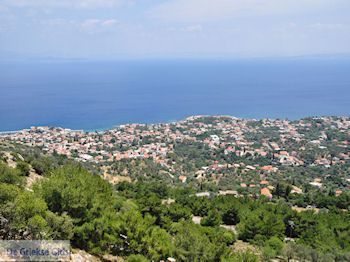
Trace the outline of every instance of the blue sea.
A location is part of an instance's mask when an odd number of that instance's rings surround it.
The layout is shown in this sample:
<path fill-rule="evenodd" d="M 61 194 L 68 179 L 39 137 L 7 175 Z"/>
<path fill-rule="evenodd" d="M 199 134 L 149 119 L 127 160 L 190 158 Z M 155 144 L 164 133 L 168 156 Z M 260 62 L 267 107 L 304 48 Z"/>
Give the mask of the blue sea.
<path fill-rule="evenodd" d="M 260 59 L 225 61 L 215 60 L 159 60 L 107 61 L 52 61 L 0 62 L 0 131 L 18 130 L 32 126 L 58 126 L 76 129 L 93 130 L 101 130 L 125 123 L 155 123 L 179 120 L 188 116 L 201 114 L 210 115 L 228 115 L 247 118 L 281 118 L 296 119 L 309 116 L 338 115 L 350 115 L 350 59 L 299 59 Z"/>

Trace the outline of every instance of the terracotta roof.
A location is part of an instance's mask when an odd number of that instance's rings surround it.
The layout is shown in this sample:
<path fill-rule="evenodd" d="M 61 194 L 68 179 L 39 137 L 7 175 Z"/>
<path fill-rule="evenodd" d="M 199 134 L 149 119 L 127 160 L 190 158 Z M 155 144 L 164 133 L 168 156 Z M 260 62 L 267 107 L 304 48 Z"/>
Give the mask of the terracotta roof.
<path fill-rule="evenodd" d="M 266 180 L 263 180 L 259 183 L 262 185 L 267 185 L 270 183 Z"/>
<path fill-rule="evenodd" d="M 272 195 L 269 189 L 267 188 L 262 188 L 260 191 L 261 195 L 268 196 L 266 197 L 272 198 Z"/>

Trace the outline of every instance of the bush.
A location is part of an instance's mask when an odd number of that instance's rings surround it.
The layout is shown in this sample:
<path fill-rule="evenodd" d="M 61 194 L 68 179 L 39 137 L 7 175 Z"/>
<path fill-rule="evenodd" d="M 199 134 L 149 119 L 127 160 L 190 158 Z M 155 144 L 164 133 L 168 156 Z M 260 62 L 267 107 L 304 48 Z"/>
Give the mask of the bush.
<path fill-rule="evenodd" d="M 281 254 L 284 247 L 284 244 L 279 238 L 274 236 L 274 237 L 271 238 L 267 241 L 265 246 L 267 246 L 273 249 L 276 253 L 276 255 L 280 255 Z"/>
<path fill-rule="evenodd" d="M 23 161 L 19 161 L 18 163 L 17 161 L 17 167 L 15 167 L 19 170 L 19 174 L 22 176 L 29 176 L 30 172 L 30 168 L 29 164 Z"/>
<path fill-rule="evenodd" d="M 50 171 L 52 171 L 55 167 L 53 160 L 48 157 L 39 157 L 41 158 L 34 159 L 31 163 L 32 166 L 35 171 L 40 175 L 48 175 Z"/>
<path fill-rule="evenodd" d="M 20 172 L 16 169 L 8 167 L 6 164 L 2 163 L 0 163 L 0 183 L 4 183 L 18 185 L 22 185 L 24 181 L 22 177 L 20 176 Z"/>

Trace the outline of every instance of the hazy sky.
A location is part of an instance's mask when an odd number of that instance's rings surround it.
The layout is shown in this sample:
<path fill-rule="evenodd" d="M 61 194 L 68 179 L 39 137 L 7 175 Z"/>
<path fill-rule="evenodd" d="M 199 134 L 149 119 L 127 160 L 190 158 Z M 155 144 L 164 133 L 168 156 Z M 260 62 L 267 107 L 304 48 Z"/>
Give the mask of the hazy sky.
<path fill-rule="evenodd" d="M 0 57 L 15 56 L 77 58 L 175 57 L 265 57 L 350 53 L 350 0 L 0 0 Z"/>

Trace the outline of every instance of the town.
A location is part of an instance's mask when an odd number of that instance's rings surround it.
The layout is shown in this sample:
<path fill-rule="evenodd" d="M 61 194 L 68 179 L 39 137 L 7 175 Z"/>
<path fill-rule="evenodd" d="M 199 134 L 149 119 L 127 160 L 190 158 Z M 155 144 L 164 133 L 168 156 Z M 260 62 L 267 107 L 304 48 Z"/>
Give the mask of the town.
<path fill-rule="evenodd" d="M 265 119 L 261 120 L 243 119 L 227 116 L 194 116 L 178 122 L 159 124 L 132 124 L 122 125 L 114 129 L 98 132 L 88 132 L 52 127 L 34 127 L 14 133 L 0 135 L 0 141 L 9 141 L 40 149 L 47 154 L 59 154 L 78 161 L 92 163 L 98 165 L 104 176 L 113 183 L 130 179 L 141 179 L 132 175 L 132 170 L 126 169 L 121 170 L 116 163 L 141 161 L 149 165 L 157 165 L 158 179 L 169 179 L 176 183 L 197 183 L 203 187 L 203 183 L 210 181 L 220 189 L 223 194 L 248 191 L 260 193 L 269 197 L 279 179 L 293 179 L 291 193 L 302 194 L 306 183 L 312 187 L 333 189 L 337 195 L 348 189 L 350 184 L 349 164 L 350 160 L 350 119 L 346 117 L 331 117 L 309 118 L 296 121 Z M 322 172 L 307 172 L 316 168 Z M 303 182 L 299 177 L 304 172 Z M 334 167 L 338 171 L 335 175 Z M 284 177 L 285 172 L 289 175 Z"/>

